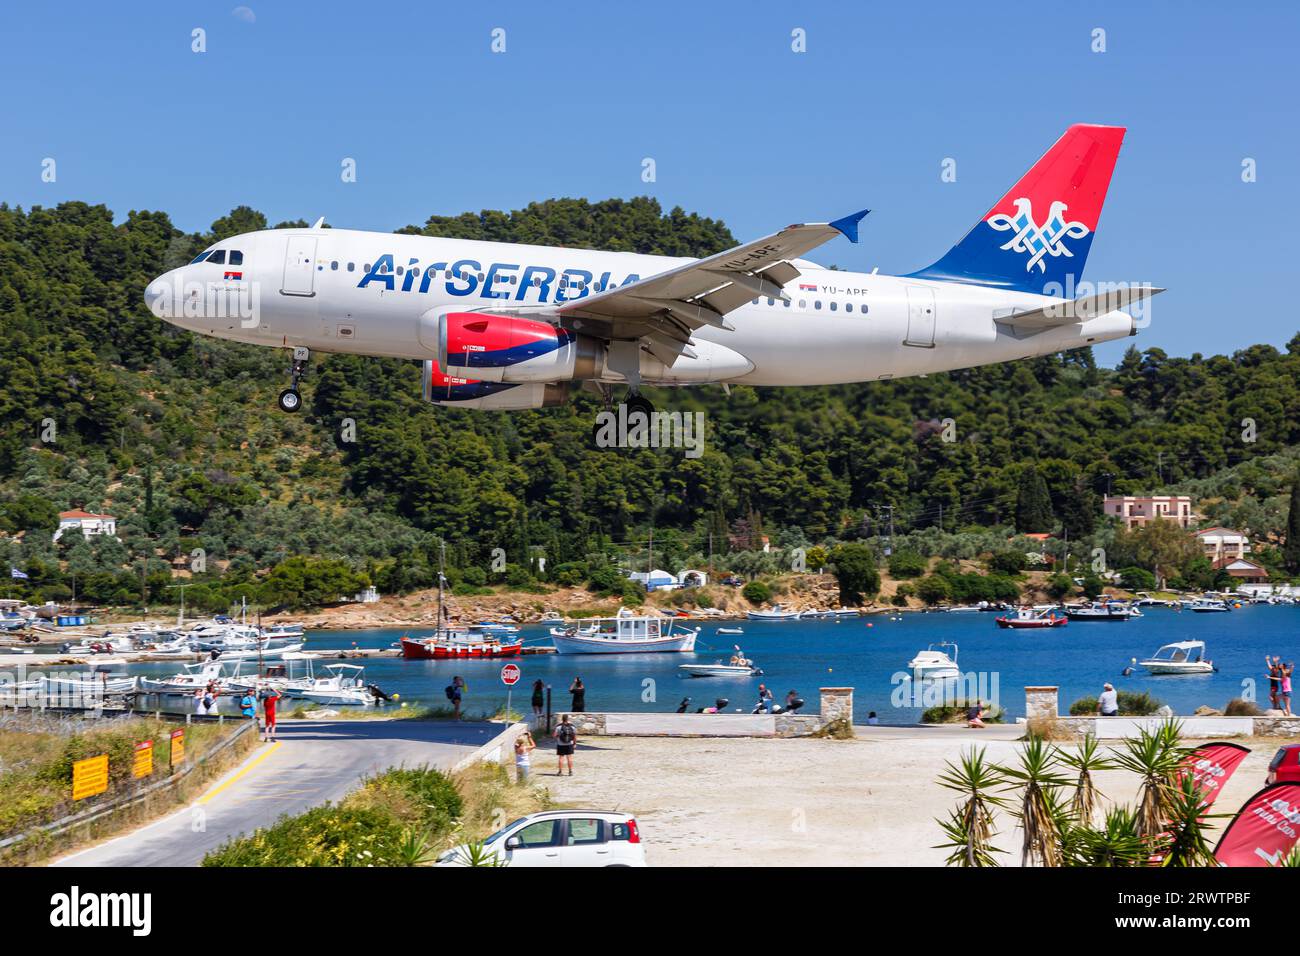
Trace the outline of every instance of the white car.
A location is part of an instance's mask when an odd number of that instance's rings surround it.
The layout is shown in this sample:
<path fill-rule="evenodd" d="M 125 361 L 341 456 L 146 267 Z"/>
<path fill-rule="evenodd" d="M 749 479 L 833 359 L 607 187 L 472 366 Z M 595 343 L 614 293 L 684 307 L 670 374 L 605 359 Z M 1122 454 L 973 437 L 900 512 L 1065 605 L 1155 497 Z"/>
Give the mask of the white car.
<path fill-rule="evenodd" d="M 606 811 L 564 809 L 537 813 L 515 820 L 485 839 L 480 853 L 471 845 L 458 846 L 440 855 L 437 866 L 463 866 L 474 865 L 476 855 L 486 865 L 504 866 L 617 867 L 646 867 L 644 850 L 636 820 L 628 814 Z"/>

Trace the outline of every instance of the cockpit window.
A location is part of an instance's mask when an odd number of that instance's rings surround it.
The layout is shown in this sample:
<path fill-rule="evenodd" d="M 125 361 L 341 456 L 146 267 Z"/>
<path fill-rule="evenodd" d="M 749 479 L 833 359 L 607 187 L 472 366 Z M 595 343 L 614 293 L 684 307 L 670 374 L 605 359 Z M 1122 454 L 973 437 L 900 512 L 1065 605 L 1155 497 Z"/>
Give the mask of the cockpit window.
<path fill-rule="evenodd" d="M 225 262 L 226 250 L 222 249 L 214 250 L 206 261 L 212 264 L 224 264 Z"/>
<path fill-rule="evenodd" d="M 194 264 L 198 263 L 202 261 L 209 255 L 209 251 L 204 251 L 197 256 L 192 260 L 190 264 Z"/>
<path fill-rule="evenodd" d="M 241 250 L 231 250 L 229 254 L 229 265 L 242 265 L 243 261 L 243 255 Z"/>

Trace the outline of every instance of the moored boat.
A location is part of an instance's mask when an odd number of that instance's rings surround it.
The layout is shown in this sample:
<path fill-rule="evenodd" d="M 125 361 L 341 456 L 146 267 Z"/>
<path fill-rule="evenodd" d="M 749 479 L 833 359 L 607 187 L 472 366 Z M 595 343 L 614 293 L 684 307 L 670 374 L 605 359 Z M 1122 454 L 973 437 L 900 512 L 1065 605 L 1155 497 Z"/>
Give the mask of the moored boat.
<path fill-rule="evenodd" d="M 962 676 L 957 664 L 958 646 L 954 643 L 942 642 L 937 644 L 932 644 L 924 651 L 919 652 L 907 665 L 915 678 L 922 680 L 941 680 L 954 679 Z M 952 648 L 952 656 L 941 650 L 936 650 L 936 648 Z"/>
<path fill-rule="evenodd" d="M 1038 611 L 1033 608 L 1026 607 L 1018 609 L 1015 616 L 1002 616 L 995 619 L 998 628 L 1023 629 L 1042 629 L 1063 626 L 1068 623 L 1068 617 L 1063 615 L 1058 617 L 1054 611 L 1045 613 Z"/>
<path fill-rule="evenodd" d="M 1205 658 L 1205 643 L 1201 641 L 1184 641 L 1163 645 L 1151 658 L 1138 662 L 1152 675 L 1178 675 L 1211 673 L 1215 669 L 1213 663 Z"/>
<path fill-rule="evenodd" d="M 1065 612 L 1069 620 L 1086 621 L 1123 622 L 1136 615 L 1132 608 L 1112 602 L 1093 602 L 1083 605 L 1066 605 Z"/>
<path fill-rule="evenodd" d="M 627 608 L 621 608 L 615 618 L 595 619 L 593 630 L 584 632 L 575 627 L 567 630 L 561 635 L 552 634 L 552 640 L 559 654 L 601 654 L 626 653 L 693 652 L 700 627 L 692 629 L 680 626 L 673 619 L 655 615 L 635 615 Z"/>
<path fill-rule="evenodd" d="M 747 617 L 752 620 L 774 621 L 785 620 L 797 620 L 801 618 L 801 612 L 784 608 L 782 604 L 776 604 L 769 610 L 747 610 Z"/>

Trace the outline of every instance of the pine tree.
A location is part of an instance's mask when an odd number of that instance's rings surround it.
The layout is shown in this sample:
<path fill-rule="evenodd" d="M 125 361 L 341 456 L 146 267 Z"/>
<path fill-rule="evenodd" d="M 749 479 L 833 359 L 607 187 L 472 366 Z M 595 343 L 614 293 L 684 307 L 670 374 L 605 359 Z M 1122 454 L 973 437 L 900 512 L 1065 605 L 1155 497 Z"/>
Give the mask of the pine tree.
<path fill-rule="evenodd" d="M 1045 480 L 1036 466 L 1029 466 L 1022 473 L 1016 508 L 1016 530 L 1022 533 L 1050 532 L 1054 524 L 1054 517 L 1049 493 Z"/>

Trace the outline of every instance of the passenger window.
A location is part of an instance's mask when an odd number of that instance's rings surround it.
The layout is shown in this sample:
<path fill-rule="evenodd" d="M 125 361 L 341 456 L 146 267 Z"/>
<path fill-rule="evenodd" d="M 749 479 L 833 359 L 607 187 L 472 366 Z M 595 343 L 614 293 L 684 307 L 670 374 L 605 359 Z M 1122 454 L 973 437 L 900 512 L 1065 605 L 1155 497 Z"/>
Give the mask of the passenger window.
<path fill-rule="evenodd" d="M 821 310 L 822 306 L 821 300 L 815 300 L 814 305 L 815 310 Z"/>
<path fill-rule="evenodd" d="M 514 835 L 521 843 L 523 847 L 541 847 L 555 845 L 558 841 L 559 820 L 545 820 L 533 823 L 523 828 Z"/>
<path fill-rule="evenodd" d="M 231 250 L 229 256 L 229 265 L 242 265 L 243 261 L 243 255 L 241 250 Z"/>
<path fill-rule="evenodd" d="M 368 274 L 371 270 L 371 264 L 367 263 L 365 264 L 364 265 L 364 269 Z"/>
<path fill-rule="evenodd" d="M 864 304 L 865 305 L 862 305 L 860 310 L 862 314 L 866 314 L 868 311 L 868 306 Z"/>
<path fill-rule="evenodd" d="M 399 265 L 396 269 L 397 276 L 398 275 L 402 275 L 404 271 L 404 267 L 400 266 Z"/>
<path fill-rule="evenodd" d="M 567 844 L 571 846 L 597 844 L 606 842 L 602 832 L 602 821 L 594 819 L 568 819 L 568 835 Z"/>
<path fill-rule="evenodd" d="M 837 303 L 833 301 L 830 304 L 830 311 L 837 311 Z"/>
<path fill-rule="evenodd" d="M 208 257 L 207 261 L 212 264 L 224 264 L 226 253 L 224 249 L 215 251 Z"/>
<path fill-rule="evenodd" d="M 348 272 L 353 272 L 355 263 L 351 262 L 348 262 L 346 268 Z"/>
<path fill-rule="evenodd" d="M 337 271 L 339 265 L 338 261 L 331 261 L 331 271 Z"/>
<path fill-rule="evenodd" d="M 805 309 L 806 307 L 806 300 L 801 299 L 800 301 L 799 299 L 799 308 L 801 309 Z"/>
<path fill-rule="evenodd" d="M 846 303 L 846 312 L 853 312 L 854 308 L 853 303 L 849 302 L 851 303 Z"/>
<path fill-rule="evenodd" d="M 791 304 L 791 299 L 790 301 L 788 298 L 783 300 L 783 306 L 787 308 L 789 308 Z"/>
<path fill-rule="evenodd" d="M 767 305 L 770 307 L 774 306 L 775 302 L 775 300 L 774 299 L 769 297 L 767 300 Z"/>

